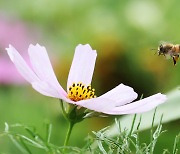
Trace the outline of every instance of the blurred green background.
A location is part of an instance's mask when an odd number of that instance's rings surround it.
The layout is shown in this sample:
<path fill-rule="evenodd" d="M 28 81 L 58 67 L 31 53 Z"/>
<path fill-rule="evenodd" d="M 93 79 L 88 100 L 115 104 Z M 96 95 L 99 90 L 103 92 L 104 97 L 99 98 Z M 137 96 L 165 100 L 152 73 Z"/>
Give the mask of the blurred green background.
<path fill-rule="evenodd" d="M 75 47 L 79 44 L 90 44 L 93 49 L 97 50 L 98 55 L 92 85 L 96 90 L 96 95 L 98 96 L 111 89 L 121 83 L 131 86 L 139 95 L 144 94 L 145 97 L 153 94 L 159 92 L 165 93 L 179 85 L 180 81 L 180 62 L 175 67 L 171 59 L 166 61 L 165 57 L 155 55 L 155 51 L 150 49 L 156 49 L 161 41 L 170 42 L 180 44 L 180 19 L 179 8 L 180 2 L 177 0 L 133 0 L 135 1 L 128 0 L 114 1 L 106 0 L 102 1 L 88 0 L 79 0 L 75 1 L 71 0 L 33 0 L 29 1 L 13 0 L 9 1 L 5 0 L 0 0 L 0 58 L 4 58 L 9 63 L 5 50 L 9 43 L 13 44 L 19 51 L 26 56 L 26 51 L 30 43 L 38 43 L 45 46 L 51 58 L 55 72 L 61 85 L 66 89 L 66 81 L 73 56 Z M 12 81 L 15 77 L 14 73 L 9 72 L 9 76 L 2 78 L 0 86 L 0 131 L 3 131 L 5 121 L 10 124 L 17 123 L 23 123 L 29 125 L 36 126 L 39 132 L 43 132 L 44 127 L 43 122 L 48 120 L 53 126 L 53 138 L 51 139 L 54 144 L 62 145 L 64 140 L 67 124 L 61 114 L 59 102 L 57 99 L 46 97 L 34 91 L 29 84 L 20 79 Z M 86 120 L 75 126 L 70 142 L 70 145 L 81 147 L 85 142 L 84 138 L 94 130 L 98 130 L 113 123 L 113 118 L 94 118 Z M 179 120 L 165 125 L 169 132 L 161 138 L 158 149 L 171 148 L 173 144 L 172 142 L 175 136 L 179 131 L 178 125 Z M 0 153 L 15 153 L 15 148 L 8 138 L 0 138 Z M 4 71 L 9 70 L 9 64 L 4 63 L 1 69 L 5 68 Z M 4 76 L 2 70 L 0 76 Z M 13 30 L 16 25 L 17 28 Z"/>

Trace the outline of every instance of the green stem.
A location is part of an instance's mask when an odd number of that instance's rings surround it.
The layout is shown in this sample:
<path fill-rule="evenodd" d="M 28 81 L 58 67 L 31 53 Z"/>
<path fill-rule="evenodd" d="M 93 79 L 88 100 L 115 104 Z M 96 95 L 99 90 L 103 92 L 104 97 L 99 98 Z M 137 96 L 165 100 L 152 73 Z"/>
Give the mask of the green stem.
<path fill-rule="evenodd" d="M 61 109 L 64 117 L 68 122 L 67 114 L 64 107 L 63 101 L 60 99 L 60 103 Z"/>
<path fill-rule="evenodd" d="M 72 130 L 73 127 L 75 123 L 74 123 L 70 121 L 69 124 L 69 126 L 66 136 L 64 143 L 64 146 L 67 146 L 69 140 Z"/>

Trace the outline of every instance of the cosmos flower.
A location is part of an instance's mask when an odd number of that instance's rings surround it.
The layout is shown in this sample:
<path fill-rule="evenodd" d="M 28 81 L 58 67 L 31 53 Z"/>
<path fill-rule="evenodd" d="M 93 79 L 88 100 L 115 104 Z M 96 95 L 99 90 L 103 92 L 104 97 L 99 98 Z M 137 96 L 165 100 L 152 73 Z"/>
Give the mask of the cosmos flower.
<path fill-rule="evenodd" d="M 56 77 L 51 64 L 45 47 L 38 45 L 30 45 L 28 51 L 32 68 L 30 68 L 18 52 L 13 46 L 9 45 L 9 48 L 6 49 L 11 60 L 14 64 L 21 75 L 29 82 L 35 90 L 44 95 L 61 99 L 66 102 L 72 104 L 80 106 L 88 109 L 107 114 L 115 115 L 139 113 L 147 111 L 152 109 L 158 105 L 166 101 L 166 96 L 159 93 L 138 101 L 131 102 L 137 98 L 137 93 L 130 87 L 123 84 L 119 84 L 118 86 L 106 93 L 96 98 L 95 91 L 91 86 L 92 75 L 93 75 L 96 58 L 97 55 L 96 50 L 92 50 L 89 44 L 83 45 L 80 44 L 76 47 L 74 56 L 70 70 L 67 83 L 67 91 L 65 91 L 59 83 Z"/>

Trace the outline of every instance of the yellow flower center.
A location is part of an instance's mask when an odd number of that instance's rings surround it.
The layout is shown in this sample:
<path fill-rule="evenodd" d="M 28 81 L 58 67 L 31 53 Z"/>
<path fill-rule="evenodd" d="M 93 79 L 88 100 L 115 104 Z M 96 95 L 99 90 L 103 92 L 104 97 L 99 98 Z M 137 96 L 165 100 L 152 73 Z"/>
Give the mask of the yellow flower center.
<path fill-rule="evenodd" d="M 74 101 L 76 102 L 77 101 L 88 99 L 97 97 L 96 96 L 95 93 L 95 89 L 92 89 L 91 86 L 92 85 L 86 86 L 84 84 L 80 83 L 73 83 L 72 86 L 69 87 L 68 92 L 68 98 L 69 98 Z"/>

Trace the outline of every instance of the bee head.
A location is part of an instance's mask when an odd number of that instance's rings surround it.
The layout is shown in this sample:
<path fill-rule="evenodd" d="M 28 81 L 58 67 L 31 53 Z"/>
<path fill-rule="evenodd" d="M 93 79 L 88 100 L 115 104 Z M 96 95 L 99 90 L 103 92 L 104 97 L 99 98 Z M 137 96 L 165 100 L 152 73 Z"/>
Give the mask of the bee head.
<path fill-rule="evenodd" d="M 164 51 L 165 52 L 162 44 L 160 44 L 158 48 L 158 54 L 160 55 L 164 55 Z"/>

